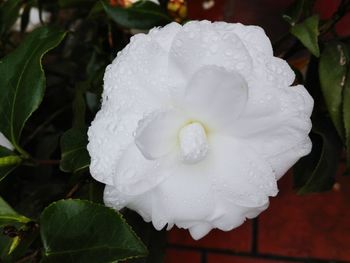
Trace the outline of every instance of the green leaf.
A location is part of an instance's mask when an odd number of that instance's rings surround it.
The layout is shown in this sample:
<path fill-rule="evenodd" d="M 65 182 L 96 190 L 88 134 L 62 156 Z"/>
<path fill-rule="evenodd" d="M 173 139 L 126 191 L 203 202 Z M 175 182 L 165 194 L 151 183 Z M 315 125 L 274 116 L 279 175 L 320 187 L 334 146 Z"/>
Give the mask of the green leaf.
<path fill-rule="evenodd" d="M 148 253 L 147 257 L 143 258 L 136 259 L 128 261 L 128 263 L 163 263 L 165 255 L 166 247 L 166 237 L 167 233 L 166 229 L 159 231 L 153 227 L 152 223 L 148 223 L 143 220 L 142 217 L 135 212 L 128 209 L 123 210 L 123 215 L 129 224 L 147 247 L 148 249 Z"/>
<path fill-rule="evenodd" d="M 12 171 L 22 162 L 22 158 L 16 155 L 11 151 L 6 148 L 0 146 L 0 182 Z"/>
<path fill-rule="evenodd" d="M 291 27 L 291 32 L 294 36 L 300 40 L 300 41 L 314 56 L 319 57 L 320 53 L 318 44 L 319 26 L 319 16 L 318 18 L 317 14 L 306 19 L 302 22 L 295 25 L 295 26 Z"/>
<path fill-rule="evenodd" d="M 309 16 L 309 15 L 312 11 L 312 10 L 315 0 L 295 0 L 287 9 L 282 16 L 289 24 L 293 26 L 301 19 L 303 15 L 305 15 Z"/>
<path fill-rule="evenodd" d="M 1 36 L 11 28 L 17 19 L 18 17 L 22 2 L 21 0 L 10 0 L 2 3 L 0 7 L 0 36 Z"/>
<path fill-rule="evenodd" d="M 15 222 L 23 223 L 27 223 L 31 220 L 30 219 L 17 213 L 14 209 L 9 206 L 4 199 L 0 197 L 0 226 L 6 225 Z"/>
<path fill-rule="evenodd" d="M 19 214 L 11 207 L 7 204 L 5 200 L 0 197 L 0 259 L 6 262 L 14 262 L 16 257 L 17 258 L 25 253 L 28 247 L 34 240 L 37 235 L 36 231 L 31 229 L 30 224 L 31 220 L 24 216 Z M 13 228 L 15 232 L 19 233 L 20 232 L 26 234 L 22 236 L 17 235 L 12 237 L 8 236 L 5 234 L 9 230 L 4 230 L 9 228 Z"/>
<path fill-rule="evenodd" d="M 345 86 L 348 63 L 347 62 L 349 59 L 349 52 L 347 48 L 344 43 L 338 42 L 334 42 L 326 45 L 324 50 L 321 55 L 319 65 L 319 74 L 321 89 L 328 111 L 333 122 L 341 138 L 344 138 L 344 129 L 342 112 L 343 96 L 343 91 Z"/>
<path fill-rule="evenodd" d="M 80 7 L 78 8 L 90 7 L 96 3 L 96 0 L 58 0 L 59 7 L 64 8 L 73 8 Z"/>
<path fill-rule="evenodd" d="M 90 157 L 88 152 L 86 148 L 88 140 L 87 137 L 87 129 L 72 128 L 64 133 L 61 138 L 60 144 L 61 146 L 61 158 L 60 169 L 65 172 L 75 172 L 79 171 L 88 167 L 90 163 Z"/>
<path fill-rule="evenodd" d="M 104 9 L 109 17 L 119 25 L 123 27 L 129 28 L 142 29 L 149 29 L 155 26 L 159 26 L 164 25 L 172 21 L 170 17 L 166 13 L 160 6 L 150 1 L 140 1 L 127 8 L 117 6 L 113 7 L 106 3 L 102 2 Z"/>
<path fill-rule="evenodd" d="M 303 157 L 294 167 L 294 185 L 297 189 L 299 194 L 303 194 L 315 192 L 323 192 L 331 189 L 334 183 L 334 179 L 337 171 L 342 145 L 335 129 L 327 119 L 323 118 L 316 119 L 313 119 L 313 129 L 310 135 L 313 143 L 313 147 L 311 153 L 307 156 Z"/>
<path fill-rule="evenodd" d="M 64 37 L 65 33 L 59 30 L 49 27 L 41 27 L 31 33 L 16 50 L 4 58 L 0 60 L 0 120 L 0 130 L 12 143 L 17 150 L 24 155 L 26 155 L 19 145 L 20 136 L 25 123 L 31 115 L 39 106 L 43 97 L 45 89 L 45 78 L 41 62 L 42 58 L 44 54 L 58 45 Z"/>
<path fill-rule="evenodd" d="M 75 263 L 86 262 L 102 263 L 123 260 L 130 258 L 144 256 L 147 254 L 147 249 L 118 212 L 104 206 L 87 201 L 79 200 L 62 200 L 52 204 L 44 210 L 40 218 L 41 229 L 40 227 L 42 241 L 44 246 L 43 261 L 52 263 L 59 262 Z"/>

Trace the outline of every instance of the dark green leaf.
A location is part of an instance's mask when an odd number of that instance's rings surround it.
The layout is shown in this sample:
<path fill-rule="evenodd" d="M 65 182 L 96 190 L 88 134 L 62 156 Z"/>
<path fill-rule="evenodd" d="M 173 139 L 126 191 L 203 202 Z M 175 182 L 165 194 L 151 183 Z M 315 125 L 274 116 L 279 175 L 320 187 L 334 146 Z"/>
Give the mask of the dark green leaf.
<path fill-rule="evenodd" d="M 304 194 L 314 192 L 320 192 L 330 190 L 334 183 L 334 179 L 337 171 L 342 145 L 335 129 L 327 119 L 321 118 L 323 119 L 313 119 L 313 129 L 310 135 L 313 143 L 313 147 L 311 153 L 307 156 L 303 157 L 294 167 L 294 185 L 297 189 L 299 194 Z"/>
<path fill-rule="evenodd" d="M 76 172 L 88 167 L 90 162 L 89 154 L 86 148 L 88 140 L 87 137 L 87 129 L 72 128 L 64 133 L 61 138 L 60 144 L 61 146 L 61 158 L 60 169 L 65 172 Z"/>
<path fill-rule="evenodd" d="M 321 88 L 326 105 L 331 118 L 341 138 L 344 138 L 344 129 L 342 113 L 343 109 L 342 108 L 343 92 L 345 84 L 347 69 L 347 61 L 349 58 L 349 52 L 347 48 L 343 43 L 339 42 L 335 42 L 327 45 L 322 53 L 320 58 L 319 69 L 319 75 Z"/>
<path fill-rule="evenodd" d="M 283 15 L 282 17 L 290 24 L 293 26 L 301 19 L 303 15 L 307 15 L 307 16 L 311 13 L 313 5 L 315 0 L 295 0 L 287 9 Z"/>
<path fill-rule="evenodd" d="M 104 11 L 104 9 L 102 3 L 103 2 L 98 1 L 100 2 L 96 2 L 94 6 L 92 7 L 88 16 L 90 18 L 94 18 L 98 15 Z"/>
<path fill-rule="evenodd" d="M 124 8 L 117 6 L 113 7 L 108 4 L 102 2 L 104 9 L 111 19 L 115 21 L 119 25 L 123 27 L 129 28 L 142 29 L 149 29 L 155 26 L 160 26 L 168 23 L 172 21 L 170 17 L 166 13 L 160 6 L 152 2 L 148 1 L 141 1 L 136 4 L 134 4 L 130 7 Z"/>
<path fill-rule="evenodd" d="M 8 262 L 14 262 L 13 259 L 25 253 L 27 248 L 33 241 L 37 234 L 31 230 L 28 224 L 31 220 L 24 216 L 19 214 L 11 207 L 0 197 L 0 257 L 3 261 Z M 20 230 L 24 233 L 26 231 L 26 235 L 22 237 L 16 236 L 9 237 L 7 232 L 16 232 Z"/>
<path fill-rule="evenodd" d="M 42 241 L 44 246 L 44 262 L 71 262 L 73 263 L 86 262 L 102 263 L 121 260 L 147 255 L 147 249 L 119 213 L 109 208 L 88 201 L 78 200 L 63 200 L 52 204 L 44 210 L 40 219 L 41 229 L 40 227 Z"/>
<path fill-rule="evenodd" d="M 0 197 L 0 232 L 1 230 L 0 237 L 0 243 L 2 246 L 0 249 L 0 254 L 1 258 L 6 259 L 16 248 L 20 243 L 20 239 L 17 237 L 12 238 L 8 237 L 4 234 L 5 230 L 3 229 L 9 226 L 7 225 L 11 225 L 11 228 L 17 229 L 17 227 L 21 227 L 23 224 L 27 223 L 31 220 L 30 219 L 24 216 L 20 215 L 8 205 L 5 201 L 5 200 Z"/>
<path fill-rule="evenodd" d="M 3 198 L 0 197 L 0 226 L 6 225 L 14 222 L 25 223 L 26 223 L 30 221 L 30 219 L 26 217 L 19 214 L 8 205 Z"/>
<path fill-rule="evenodd" d="M 41 62 L 43 55 L 51 49 L 55 47 L 61 42 L 65 35 L 63 31 L 48 27 L 41 27 L 31 33 L 16 50 L 4 58 L 0 62 L 0 120 L 0 130 L 12 143 L 16 149 L 24 155 L 23 151 L 19 145 L 19 139 L 24 125 L 33 112 L 39 107 L 43 97 L 45 89 L 45 78 Z"/>
<path fill-rule="evenodd" d="M 66 8 L 87 7 L 87 6 L 90 7 L 95 4 L 96 0 L 58 0 L 58 3 L 61 8 Z"/>
<path fill-rule="evenodd" d="M 0 6 L 0 36 L 1 36 L 11 28 L 17 19 L 18 17 L 22 2 L 21 0 L 10 0 L 3 2 Z"/>
<path fill-rule="evenodd" d="M 291 32 L 294 36 L 300 40 L 300 41 L 314 56 L 319 57 L 320 53 L 318 43 L 319 27 L 318 29 L 319 23 L 319 16 L 318 18 L 317 14 L 306 19 L 302 22 L 297 24 L 291 28 Z"/>
<path fill-rule="evenodd" d="M 14 171 L 15 167 L 21 163 L 22 159 L 11 151 L 6 148 L 0 146 L 0 183 L 13 169 Z"/>
<path fill-rule="evenodd" d="M 166 246 L 166 237 L 167 231 L 164 229 L 160 231 L 156 230 L 153 226 L 152 223 L 148 223 L 143 220 L 142 217 L 135 212 L 127 209 L 123 210 L 123 215 L 127 221 L 136 233 L 142 240 L 147 247 L 149 252 L 147 257 L 143 258 L 135 259 L 127 262 L 134 263 L 163 263 L 165 254 Z"/>
<path fill-rule="evenodd" d="M 0 197 L 0 226 L 11 223 L 12 222 L 18 222 L 25 223 L 30 221 L 29 219 L 25 217 L 20 215 L 6 203 L 4 199 Z"/>
<path fill-rule="evenodd" d="M 87 86 L 88 85 L 84 82 L 79 82 L 76 86 L 75 92 L 75 96 L 72 107 L 73 109 L 73 126 L 74 128 L 83 129 L 85 128 L 85 117 L 86 109 L 85 94 Z"/>

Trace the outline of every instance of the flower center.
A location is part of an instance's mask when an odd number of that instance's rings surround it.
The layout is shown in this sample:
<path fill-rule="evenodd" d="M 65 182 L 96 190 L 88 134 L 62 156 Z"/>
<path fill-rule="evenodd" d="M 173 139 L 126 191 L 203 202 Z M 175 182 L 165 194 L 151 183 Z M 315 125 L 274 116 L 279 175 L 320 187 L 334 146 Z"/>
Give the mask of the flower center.
<path fill-rule="evenodd" d="M 193 122 L 181 128 L 178 135 L 181 159 L 184 163 L 189 164 L 194 164 L 199 162 L 205 158 L 208 152 L 209 147 L 208 145 L 206 132 L 202 124 L 198 122 Z"/>

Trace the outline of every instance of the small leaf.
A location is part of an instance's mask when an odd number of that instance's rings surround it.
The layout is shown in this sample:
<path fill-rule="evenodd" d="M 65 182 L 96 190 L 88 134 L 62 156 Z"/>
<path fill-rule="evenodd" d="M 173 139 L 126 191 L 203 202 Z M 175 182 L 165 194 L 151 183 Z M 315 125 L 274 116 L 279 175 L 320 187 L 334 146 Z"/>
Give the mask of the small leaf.
<path fill-rule="evenodd" d="M 319 27 L 318 29 L 319 23 L 319 16 L 318 18 L 317 14 L 306 19 L 302 22 L 297 24 L 291 28 L 291 32 L 294 36 L 300 40 L 300 41 L 314 56 L 319 57 L 320 53 L 318 43 Z"/>
<path fill-rule="evenodd" d="M 294 185 L 297 189 L 299 194 L 303 194 L 315 192 L 323 192 L 331 189 L 334 183 L 334 179 L 337 171 L 342 145 L 340 140 L 334 128 L 328 119 L 313 119 L 313 129 L 310 135 L 313 143 L 313 147 L 311 153 L 307 156 L 303 157 L 294 167 Z"/>
<path fill-rule="evenodd" d="M 65 32 L 49 27 L 41 27 L 31 33 L 22 43 L 18 48 L 0 61 L 0 120 L 0 130 L 12 143 L 17 150 L 24 155 L 27 154 L 19 147 L 19 141 L 22 130 L 27 120 L 31 115 L 39 106 L 43 97 L 45 89 L 45 77 L 42 67 L 41 60 L 44 54 L 59 44 L 65 36 Z"/>
<path fill-rule="evenodd" d="M 44 246 L 44 257 L 43 262 L 51 262 L 49 263 L 62 262 L 72 263 L 87 262 L 102 263 L 123 260 L 130 258 L 144 256 L 147 254 L 147 249 L 119 213 L 109 208 L 88 201 L 78 200 L 62 200 L 52 204 L 44 210 L 40 218 L 41 229 L 40 227 L 42 241 Z"/>
<path fill-rule="evenodd" d="M 88 140 L 87 137 L 87 129 L 72 128 L 64 133 L 61 138 L 60 144 L 61 146 L 61 153 L 62 151 L 61 158 L 60 169 L 65 172 L 75 172 L 79 171 L 88 167 L 90 162 L 90 157 L 88 152 L 86 148 Z"/>
<path fill-rule="evenodd" d="M 11 0 L 7 1 L 4 1 L 0 6 L 0 36 L 1 36 L 11 28 L 16 21 L 18 17 L 22 2 L 21 0 Z"/>
<path fill-rule="evenodd" d="M 312 10 L 315 0 L 295 0 L 287 9 L 282 16 L 290 25 L 294 26 L 302 17 L 303 16 L 309 16 L 312 12 Z"/>
<path fill-rule="evenodd" d="M 17 213 L 13 208 L 6 203 L 4 199 L 0 197 L 0 226 L 2 226 L 15 222 L 23 223 L 27 223 L 31 220 L 30 219 Z"/>
<path fill-rule="evenodd" d="M 102 3 L 105 11 L 109 17 L 122 27 L 140 29 L 149 29 L 155 26 L 161 26 L 166 24 L 172 21 L 165 11 L 158 5 L 150 1 L 141 1 L 136 3 L 129 7 L 125 8 L 117 6 L 113 7 L 103 1 Z"/>
<path fill-rule="evenodd" d="M 349 52 L 347 48 L 343 43 L 339 42 L 335 42 L 327 45 L 322 53 L 320 58 L 319 69 L 319 74 L 321 89 L 328 111 L 333 122 L 341 138 L 344 138 L 344 129 L 342 113 L 343 96 L 343 92 L 346 80 L 346 76 L 349 56 Z"/>
<path fill-rule="evenodd" d="M 0 146 L 0 182 L 12 171 L 22 162 L 22 158 L 16 155 L 11 151 L 6 148 Z"/>

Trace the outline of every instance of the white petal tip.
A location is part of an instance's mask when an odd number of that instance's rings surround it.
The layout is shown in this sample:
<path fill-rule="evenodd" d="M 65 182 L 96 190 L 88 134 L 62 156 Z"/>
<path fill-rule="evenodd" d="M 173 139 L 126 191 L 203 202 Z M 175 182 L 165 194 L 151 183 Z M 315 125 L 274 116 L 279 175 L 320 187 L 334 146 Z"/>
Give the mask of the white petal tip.
<path fill-rule="evenodd" d="M 206 235 L 212 230 L 212 226 L 206 223 L 202 223 L 194 226 L 189 229 L 189 231 L 191 235 L 194 240 L 198 240 L 202 238 Z"/>

